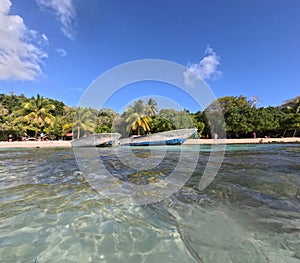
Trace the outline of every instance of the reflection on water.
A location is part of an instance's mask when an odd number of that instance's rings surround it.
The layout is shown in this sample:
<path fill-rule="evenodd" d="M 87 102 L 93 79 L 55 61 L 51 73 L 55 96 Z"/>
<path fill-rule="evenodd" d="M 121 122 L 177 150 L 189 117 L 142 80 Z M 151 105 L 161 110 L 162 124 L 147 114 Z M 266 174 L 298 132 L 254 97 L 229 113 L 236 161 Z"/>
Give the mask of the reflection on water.
<path fill-rule="evenodd" d="M 218 175 L 210 186 L 203 191 L 199 190 L 198 185 L 211 150 L 206 146 L 187 146 L 183 149 L 187 155 L 200 150 L 198 165 L 192 177 L 182 189 L 170 198 L 155 204 L 140 206 L 129 206 L 117 204 L 100 196 L 93 190 L 79 171 L 72 150 L 66 149 L 0 149 L 0 262 L 7 262 L 241 262 L 300 262 L 300 146 L 296 144 L 282 145 L 275 145 L 242 145 L 228 146 L 223 163 Z M 125 168 L 110 149 L 98 149 L 106 153 L 101 156 L 115 178 L 130 181 L 140 180 L 151 185 L 151 177 L 163 179 L 169 170 L 174 169 L 180 148 L 171 147 L 160 166 L 140 178 L 137 171 Z M 149 148 L 145 153 L 142 148 L 133 153 L 139 157 L 147 157 Z"/>

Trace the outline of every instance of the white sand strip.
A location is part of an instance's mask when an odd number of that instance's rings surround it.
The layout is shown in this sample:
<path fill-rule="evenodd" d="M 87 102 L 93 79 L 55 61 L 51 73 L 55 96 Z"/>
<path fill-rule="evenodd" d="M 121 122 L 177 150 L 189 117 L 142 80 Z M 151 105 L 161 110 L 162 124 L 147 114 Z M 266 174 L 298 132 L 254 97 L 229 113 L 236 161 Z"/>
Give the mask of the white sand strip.
<path fill-rule="evenodd" d="M 71 142 L 69 141 L 22 141 L 20 142 L 17 141 L 13 142 L 0 142 L 0 148 L 51 148 L 62 147 L 66 147 L 70 148 L 71 146 Z"/>
<path fill-rule="evenodd" d="M 190 145 L 193 144 L 214 144 L 218 143 L 233 144 L 246 144 L 265 143 L 300 143 L 300 137 L 289 137 L 285 138 L 255 138 L 235 139 L 188 139 L 184 144 Z"/>
<path fill-rule="evenodd" d="M 189 139 L 184 143 L 185 145 L 210 144 L 222 143 L 229 144 L 244 144 L 267 143 L 300 143 L 300 137 L 288 137 L 286 138 L 260 138 L 230 139 Z M 37 141 L 5 142 L 1 141 L 0 144 L 0 148 L 54 148 L 58 147 L 69 148 L 71 147 L 71 141 Z"/>

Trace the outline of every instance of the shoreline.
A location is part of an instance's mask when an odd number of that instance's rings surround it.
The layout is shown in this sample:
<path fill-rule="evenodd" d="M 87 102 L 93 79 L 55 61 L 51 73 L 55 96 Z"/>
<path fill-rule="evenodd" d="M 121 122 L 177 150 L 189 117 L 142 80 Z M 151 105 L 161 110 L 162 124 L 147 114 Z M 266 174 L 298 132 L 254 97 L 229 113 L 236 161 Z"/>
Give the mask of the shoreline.
<path fill-rule="evenodd" d="M 10 142 L 0 141 L 0 148 L 71 148 L 71 141 L 16 141 Z"/>
<path fill-rule="evenodd" d="M 207 145 L 214 144 L 256 144 L 277 143 L 300 143 L 300 137 L 287 137 L 285 138 L 252 138 L 232 139 L 187 139 L 184 145 L 203 144 L 209 144 Z"/>
<path fill-rule="evenodd" d="M 214 144 L 253 144 L 276 143 L 300 143 L 300 137 L 287 137 L 285 138 L 255 138 L 233 139 L 187 139 L 183 145 L 197 145 L 201 144 L 205 145 L 205 144 L 209 145 Z M 71 141 L 13 141 L 15 142 L 0 141 L 0 148 L 71 148 Z"/>

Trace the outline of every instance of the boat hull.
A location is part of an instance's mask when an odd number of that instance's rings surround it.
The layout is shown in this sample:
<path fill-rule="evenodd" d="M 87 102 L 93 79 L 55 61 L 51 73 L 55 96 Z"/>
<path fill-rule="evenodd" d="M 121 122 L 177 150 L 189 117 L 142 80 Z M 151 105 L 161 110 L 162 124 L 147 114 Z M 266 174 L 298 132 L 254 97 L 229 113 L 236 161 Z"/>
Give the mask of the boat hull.
<path fill-rule="evenodd" d="M 157 133 L 145 136 L 141 136 L 130 138 L 120 139 L 120 145 L 137 146 L 153 146 L 158 145 L 156 146 L 163 145 L 180 145 L 186 141 L 186 139 L 193 135 L 198 130 L 196 129 L 178 129 L 180 130 L 175 130 L 164 132 Z"/>
<path fill-rule="evenodd" d="M 112 146 L 117 144 L 119 139 L 121 136 L 121 134 L 117 133 L 99 133 L 97 134 L 93 134 L 77 139 L 72 140 L 71 143 L 72 147 L 99 147 Z"/>

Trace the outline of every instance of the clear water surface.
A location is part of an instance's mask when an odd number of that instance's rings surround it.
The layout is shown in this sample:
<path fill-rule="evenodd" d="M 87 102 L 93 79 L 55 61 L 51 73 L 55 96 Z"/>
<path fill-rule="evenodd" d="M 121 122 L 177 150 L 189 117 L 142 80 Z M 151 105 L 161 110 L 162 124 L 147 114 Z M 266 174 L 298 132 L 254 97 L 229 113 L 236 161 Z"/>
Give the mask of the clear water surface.
<path fill-rule="evenodd" d="M 210 153 L 209 146 L 196 146 L 170 147 L 162 164 L 150 172 L 134 171 L 120 163 L 111 149 L 99 149 L 99 158 L 105 160 L 107 169 L 120 180 L 136 183 L 150 184 L 152 180 L 163 180 L 174 167 L 180 150 L 186 151 L 186 157 L 200 151 L 198 165 L 191 178 L 181 190 L 171 197 L 158 203 L 141 206 L 120 205 L 100 196 L 88 183 L 79 171 L 72 149 L 0 149 L 0 262 L 41 262 L 191 262 L 217 263 L 222 262 L 282 262 L 295 263 L 300 261 L 300 144 L 269 144 L 267 145 L 228 145 L 222 166 L 217 176 L 211 185 L 203 191 L 199 190 L 198 185 Z M 137 148 L 134 154 L 147 156 L 148 149 Z M 128 154 L 124 148 L 119 154 Z"/>

